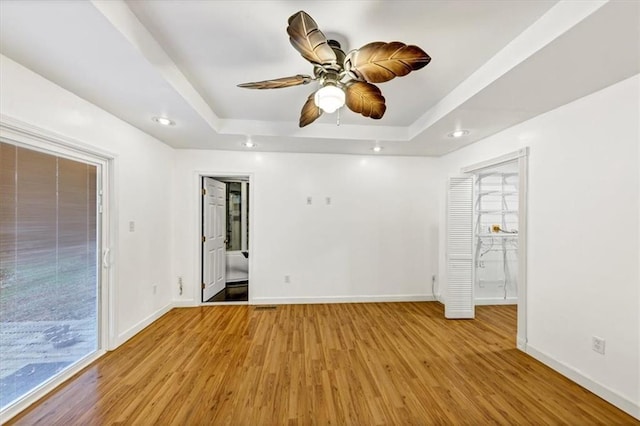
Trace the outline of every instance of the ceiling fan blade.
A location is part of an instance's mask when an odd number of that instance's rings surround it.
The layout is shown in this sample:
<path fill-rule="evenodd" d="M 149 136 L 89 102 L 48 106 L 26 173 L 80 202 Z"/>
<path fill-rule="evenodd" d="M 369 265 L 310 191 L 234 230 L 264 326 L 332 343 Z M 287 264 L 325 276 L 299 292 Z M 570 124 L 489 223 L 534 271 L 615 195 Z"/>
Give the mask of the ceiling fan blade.
<path fill-rule="evenodd" d="M 413 71 L 420 69 L 427 65 L 431 59 L 429 55 L 417 46 L 405 44 L 397 41 L 388 43 L 382 42 L 376 42 L 370 43 L 350 53 L 345 60 L 345 69 L 354 75 L 359 79 L 374 83 L 379 83 L 388 81 L 394 78 L 406 75 Z"/>
<path fill-rule="evenodd" d="M 382 118 L 386 110 L 385 99 L 379 88 L 372 84 L 360 81 L 356 81 L 347 85 L 346 90 L 346 104 L 349 109 L 366 117 L 370 117 L 374 119 L 378 119 Z"/>
<path fill-rule="evenodd" d="M 295 49 L 299 51 L 303 57 L 314 64 L 323 65 L 328 65 L 336 62 L 337 58 L 335 53 L 329 44 L 327 39 L 323 33 L 319 30 L 315 21 L 304 11 L 299 11 L 290 17 L 288 21 L 287 33 L 289 34 L 291 43 Z"/>
<path fill-rule="evenodd" d="M 302 109 L 300 118 L 299 123 L 299 127 L 304 127 L 314 122 L 318 118 L 322 115 L 322 111 L 315 103 L 314 98 L 315 92 L 309 96 Z"/>
<path fill-rule="evenodd" d="M 269 80 L 239 84 L 237 86 L 242 88 L 259 89 L 270 89 L 283 88 L 306 84 L 307 84 L 314 79 L 307 75 L 297 75 L 293 76 Z"/>

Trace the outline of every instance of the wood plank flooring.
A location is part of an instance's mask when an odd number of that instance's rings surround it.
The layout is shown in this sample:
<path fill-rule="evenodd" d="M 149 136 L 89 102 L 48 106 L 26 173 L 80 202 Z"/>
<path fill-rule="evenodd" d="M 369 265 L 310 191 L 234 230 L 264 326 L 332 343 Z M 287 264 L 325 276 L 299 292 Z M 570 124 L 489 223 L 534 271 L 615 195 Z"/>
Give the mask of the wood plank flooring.
<path fill-rule="evenodd" d="M 468 424 L 549 425 L 636 424 L 640 423 L 598 397 L 515 349 L 516 308 L 512 306 L 477 307 L 477 320 L 444 321 L 440 303 L 284 305 L 271 310 L 247 306 L 214 306 L 174 309 L 118 349 L 104 356 L 10 424 L 89 425 L 428 425 Z"/>

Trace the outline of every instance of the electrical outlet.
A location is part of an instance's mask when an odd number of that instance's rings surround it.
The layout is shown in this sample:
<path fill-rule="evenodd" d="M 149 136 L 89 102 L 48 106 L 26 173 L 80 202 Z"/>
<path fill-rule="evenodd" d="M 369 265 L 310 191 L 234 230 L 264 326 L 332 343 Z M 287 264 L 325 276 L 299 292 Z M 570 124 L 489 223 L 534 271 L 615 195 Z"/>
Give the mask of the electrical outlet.
<path fill-rule="evenodd" d="M 592 350 L 596 352 L 604 355 L 605 353 L 605 339 L 596 336 L 592 336 Z"/>
<path fill-rule="evenodd" d="M 135 232 L 135 223 L 134 221 L 130 221 L 129 224 L 129 232 Z"/>
<path fill-rule="evenodd" d="M 179 295 L 182 295 L 183 293 L 183 280 L 182 276 L 180 276 L 178 277 Z"/>
<path fill-rule="evenodd" d="M 288 284 L 291 282 L 290 275 L 285 275 L 284 278 L 284 282 Z"/>
<path fill-rule="evenodd" d="M 157 294 L 157 286 L 155 283 L 153 286 L 153 293 L 154 295 Z"/>

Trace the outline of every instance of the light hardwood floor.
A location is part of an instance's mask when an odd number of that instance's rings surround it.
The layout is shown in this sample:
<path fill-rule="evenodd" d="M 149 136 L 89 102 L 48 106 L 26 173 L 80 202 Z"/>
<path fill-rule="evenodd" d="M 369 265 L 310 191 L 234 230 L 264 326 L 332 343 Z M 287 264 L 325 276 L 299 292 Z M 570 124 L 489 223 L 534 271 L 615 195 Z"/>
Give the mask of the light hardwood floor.
<path fill-rule="evenodd" d="M 514 348 L 516 311 L 512 306 L 477 307 L 477 320 L 444 321 L 440 303 L 419 303 L 300 305 L 279 306 L 274 310 L 259 310 L 254 306 L 215 306 L 175 309 L 116 350 L 91 365 L 44 400 L 14 420 L 15 424 L 80 425 L 134 424 L 139 425 L 379 425 L 484 424 L 535 425 L 640 424 L 635 419 Z"/>

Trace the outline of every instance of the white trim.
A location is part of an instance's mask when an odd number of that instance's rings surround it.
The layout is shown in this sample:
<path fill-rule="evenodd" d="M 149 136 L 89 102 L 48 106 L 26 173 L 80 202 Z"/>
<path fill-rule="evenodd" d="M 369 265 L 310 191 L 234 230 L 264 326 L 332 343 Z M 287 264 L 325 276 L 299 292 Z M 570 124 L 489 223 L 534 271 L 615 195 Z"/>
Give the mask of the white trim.
<path fill-rule="evenodd" d="M 524 154 L 518 158 L 519 176 L 518 201 L 518 298 L 517 321 L 517 342 L 523 341 L 525 346 L 528 338 L 528 327 L 527 323 L 528 301 L 527 267 L 528 251 L 528 184 L 529 180 L 528 171 L 528 164 L 529 148 L 525 147 L 519 151 Z"/>
<path fill-rule="evenodd" d="M 117 157 L 114 153 L 99 148 L 81 141 L 28 123 L 0 113 L 0 130 L 16 137 L 19 142 L 24 140 L 33 142 L 35 141 L 49 143 L 53 142 L 54 144 L 71 150 L 80 155 L 78 158 L 91 161 L 98 157 L 104 160 L 111 160 Z"/>
<path fill-rule="evenodd" d="M 167 313 L 172 310 L 176 306 L 172 303 L 168 303 L 168 304 L 158 310 L 142 320 L 122 333 L 118 335 L 117 343 L 113 349 L 121 345 L 130 339 Z"/>
<path fill-rule="evenodd" d="M 426 302 L 437 301 L 433 295 L 414 295 L 408 294 L 406 295 L 373 295 L 351 296 L 320 296 L 298 297 L 262 297 L 254 298 L 251 304 L 259 305 L 270 304 L 321 304 L 325 303 L 329 304 L 340 303 L 373 303 L 396 302 Z"/>
<path fill-rule="evenodd" d="M 483 169 L 488 168 L 492 168 L 502 164 L 510 162 L 519 159 L 519 158 L 528 156 L 528 147 L 525 147 L 513 152 L 508 153 L 495 158 L 476 163 L 472 165 L 461 168 L 461 173 L 475 173 Z"/>
<path fill-rule="evenodd" d="M 108 275 L 108 293 L 107 298 L 109 306 L 107 314 L 108 314 L 108 327 L 105 329 L 109 332 L 107 337 L 108 343 L 106 349 L 111 350 L 115 349 L 116 345 L 116 330 L 118 330 L 118 317 L 116 314 L 116 309 L 118 297 L 119 269 L 119 242 L 118 197 L 115 196 L 119 190 L 116 177 L 119 175 L 119 164 L 115 156 L 109 163 L 109 175 L 108 179 L 105 183 L 107 186 L 103 189 L 106 199 L 102 202 L 106 204 L 102 211 L 108 211 L 108 240 L 103 241 L 101 250 L 109 249 L 108 255 L 110 259 L 106 259 L 110 262 L 108 268 L 103 268 L 104 273 Z"/>
<path fill-rule="evenodd" d="M 192 299 L 187 299 L 189 300 L 174 300 L 173 299 L 172 304 L 174 308 L 187 308 L 200 306 L 196 300 Z"/>
<path fill-rule="evenodd" d="M 527 342 L 519 338 L 517 338 L 516 341 L 516 345 L 517 349 L 522 350 L 520 351 L 526 352 L 527 350 Z"/>
<path fill-rule="evenodd" d="M 592 378 L 560 361 L 557 360 L 545 353 L 527 344 L 524 352 L 551 368 L 615 406 L 632 416 L 640 420 L 640 404 L 632 401 L 619 394 L 607 387 L 599 383 Z"/>

